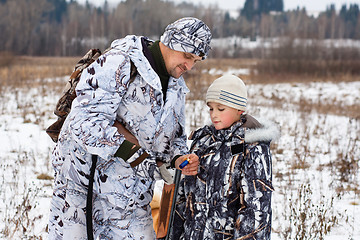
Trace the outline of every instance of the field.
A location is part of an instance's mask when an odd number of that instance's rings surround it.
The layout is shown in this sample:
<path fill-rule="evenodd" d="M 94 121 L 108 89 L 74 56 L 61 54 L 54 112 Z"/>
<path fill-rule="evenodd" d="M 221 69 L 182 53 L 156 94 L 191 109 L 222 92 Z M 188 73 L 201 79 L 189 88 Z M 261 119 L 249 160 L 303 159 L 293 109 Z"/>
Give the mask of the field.
<path fill-rule="evenodd" d="M 321 78 L 286 75 L 268 76 L 257 76 L 252 68 L 258 61 L 251 59 L 234 60 L 226 59 L 209 59 L 185 76 L 191 92 L 188 97 L 187 108 L 187 132 L 191 131 L 209 122 L 207 109 L 203 101 L 207 86 L 217 77 L 227 73 L 238 75 L 244 80 L 248 87 L 249 101 L 248 113 L 257 118 L 268 119 L 280 125 L 281 137 L 272 143 L 273 165 L 273 183 L 275 190 L 273 196 L 273 239 L 360 239 L 360 184 L 359 167 L 360 145 L 360 77 L 347 75 L 334 78 Z M 70 73 L 78 58 L 65 58 L 17 57 L 9 56 L 0 64 L 0 153 L 0 199 L 3 203 L 0 208 L 0 239 L 46 239 L 47 224 L 52 186 L 52 167 L 49 159 L 54 144 L 43 130 L 56 119 L 52 111 Z"/>

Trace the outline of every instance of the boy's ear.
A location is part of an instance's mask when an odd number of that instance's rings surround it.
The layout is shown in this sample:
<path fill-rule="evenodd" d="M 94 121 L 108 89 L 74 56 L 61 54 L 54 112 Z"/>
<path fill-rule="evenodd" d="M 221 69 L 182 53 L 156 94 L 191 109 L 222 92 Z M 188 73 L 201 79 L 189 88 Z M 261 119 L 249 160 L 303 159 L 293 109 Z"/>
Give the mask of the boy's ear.
<path fill-rule="evenodd" d="M 244 111 L 240 110 L 238 110 L 238 114 L 240 115 L 244 113 Z"/>

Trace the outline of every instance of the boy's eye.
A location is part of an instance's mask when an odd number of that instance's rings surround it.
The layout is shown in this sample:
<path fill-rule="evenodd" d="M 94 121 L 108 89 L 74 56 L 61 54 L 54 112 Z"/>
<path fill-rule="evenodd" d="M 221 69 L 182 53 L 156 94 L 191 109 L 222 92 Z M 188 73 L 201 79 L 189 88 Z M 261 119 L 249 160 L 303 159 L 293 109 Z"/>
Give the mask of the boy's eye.
<path fill-rule="evenodd" d="M 222 108 L 217 109 L 220 111 L 224 111 L 226 109 Z"/>

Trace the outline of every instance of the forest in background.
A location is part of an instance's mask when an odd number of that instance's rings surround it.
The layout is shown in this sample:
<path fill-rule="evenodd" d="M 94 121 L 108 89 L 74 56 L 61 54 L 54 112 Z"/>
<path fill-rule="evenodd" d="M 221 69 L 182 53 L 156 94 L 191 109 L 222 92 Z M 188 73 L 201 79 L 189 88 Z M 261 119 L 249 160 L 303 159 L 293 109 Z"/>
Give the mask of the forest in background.
<path fill-rule="evenodd" d="M 106 0 L 101 7 L 96 7 L 89 3 L 81 4 L 74 0 L 0 0 L 0 52 L 6 52 L 16 55 L 49 56 L 77 56 L 82 55 L 90 48 L 94 47 L 104 49 L 108 47 L 111 41 L 129 34 L 142 35 L 155 39 L 159 38 L 167 24 L 181 17 L 192 16 L 202 19 L 211 28 L 214 38 L 223 38 L 231 36 L 237 36 L 250 39 L 284 37 L 319 40 L 328 39 L 360 39 L 360 17 L 358 4 L 343 5 L 340 9 L 336 9 L 334 5 L 327 6 L 326 10 L 315 17 L 308 14 L 306 9 L 296 9 L 289 11 L 283 11 L 283 0 L 246 0 L 243 7 L 237 10 L 237 16 L 211 5 L 207 7 L 184 2 L 179 4 L 164 0 L 128 0 L 120 2 L 117 6 L 110 7 Z M 242 57 L 237 55 L 232 57 Z"/>
<path fill-rule="evenodd" d="M 99 8 L 88 2 L 81 4 L 74 0 L 0 0 L 0 69 L 10 66 L 22 56 L 64 57 L 69 56 L 82 56 L 91 48 L 106 49 L 113 40 L 131 34 L 146 36 L 154 40 L 159 39 L 165 28 L 171 22 L 185 16 L 193 16 L 203 20 L 210 28 L 213 34 L 212 49 L 208 58 L 225 59 L 229 58 L 238 59 L 253 59 L 257 61 L 251 68 L 254 78 L 267 80 L 275 75 L 281 75 L 280 80 L 289 75 L 301 77 L 337 78 L 342 75 L 351 80 L 360 75 L 360 23 L 359 4 L 342 5 L 341 9 L 336 9 L 334 5 L 327 6 L 326 10 L 315 16 L 308 14 L 306 9 L 283 10 L 283 0 L 246 0 L 243 7 L 236 10 L 236 14 L 220 9 L 215 5 L 206 6 L 183 2 L 179 4 L 166 0 L 127 0 L 119 2 L 116 6 L 110 6 L 106 0 Z M 250 47 L 253 43 L 257 47 Z"/>

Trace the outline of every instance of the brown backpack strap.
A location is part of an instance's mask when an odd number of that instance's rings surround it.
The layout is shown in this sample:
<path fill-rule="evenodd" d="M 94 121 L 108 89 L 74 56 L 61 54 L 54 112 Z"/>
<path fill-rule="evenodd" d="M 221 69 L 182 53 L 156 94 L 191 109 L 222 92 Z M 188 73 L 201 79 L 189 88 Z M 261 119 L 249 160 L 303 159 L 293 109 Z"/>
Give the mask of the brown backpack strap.
<path fill-rule="evenodd" d="M 99 49 L 90 49 L 78 62 L 75 66 L 74 70 L 71 75 L 63 91 L 62 95 L 58 101 L 54 111 L 54 115 L 58 116 L 58 120 L 46 129 L 47 134 L 49 135 L 54 142 L 58 142 L 58 137 L 64 122 L 71 109 L 72 102 L 76 97 L 76 93 L 75 89 L 80 79 L 82 71 L 91 64 L 99 58 L 102 54 Z M 131 66 L 130 67 L 130 84 L 134 80 L 137 74 L 137 70 L 134 63 L 130 61 Z M 110 47 L 104 51 L 104 54 L 114 48 Z"/>
<path fill-rule="evenodd" d="M 75 66 L 73 73 L 71 75 L 69 80 L 64 88 L 62 97 L 58 100 L 54 113 L 59 117 L 66 116 L 70 112 L 71 108 L 71 104 L 75 97 L 76 97 L 76 93 L 75 89 L 79 80 L 80 80 L 81 75 L 82 71 L 96 60 L 100 55 L 101 57 L 101 51 L 98 49 L 90 49 L 78 62 Z"/>
<path fill-rule="evenodd" d="M 149 154 L 145 151 L 144 153 L 140 155 L 137 159 L 130 163 L 130 165 L 133 169 L 135 167 L 145 160 L 147 156 L 148 158 Z"/>

